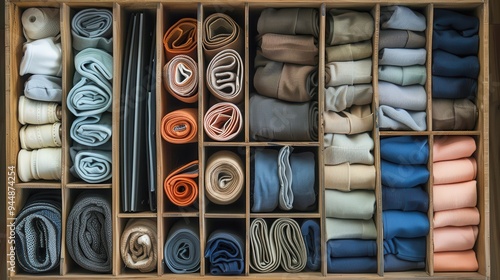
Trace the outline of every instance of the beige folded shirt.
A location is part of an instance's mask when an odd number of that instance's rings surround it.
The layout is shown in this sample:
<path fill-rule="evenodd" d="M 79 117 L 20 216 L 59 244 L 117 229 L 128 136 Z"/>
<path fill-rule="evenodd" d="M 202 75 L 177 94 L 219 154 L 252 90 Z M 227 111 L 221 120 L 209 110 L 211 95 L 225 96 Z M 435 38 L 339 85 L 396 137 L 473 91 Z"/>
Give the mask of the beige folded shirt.
<path fill-rule="evenodd" d="M 359 189 L 373 190 L 375 187 L 376 171 L 375 166 L 371 165 L 343 163 L 336 165 L 325 165 L 324 168 L 325 180 L 324 184 L 326 189 L 334 189 L 344 191 L 349 191 Z"/>

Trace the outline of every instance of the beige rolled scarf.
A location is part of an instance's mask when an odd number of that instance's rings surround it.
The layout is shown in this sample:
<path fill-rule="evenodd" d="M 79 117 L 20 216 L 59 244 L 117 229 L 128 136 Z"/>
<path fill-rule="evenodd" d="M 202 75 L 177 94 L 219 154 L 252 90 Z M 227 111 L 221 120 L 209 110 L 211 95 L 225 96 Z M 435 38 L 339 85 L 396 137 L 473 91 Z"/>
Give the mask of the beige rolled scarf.
<path fill-rule="evenodd" d="M 166 90 L 173 96 L 179 100 L 188 103 L 195 103 L 198 99 L 198 67 L 196 61 L 187 55 L 177 55 L 166 64 L 163 68 L 163 84 Z"/>
<path fill-rule="evenodd" d="M 339 113 L 330 111 L 323 112 L 324 125 L 324 129 L 325 133 L 355 134 L 356 134 L 373 130 L 373 115 L 371 111 L 370 105 L 365 105 L 361 106 L 355 105 L 349 109 L 345 111 Z"/>
<path fill-rule="evenodd" d="M 324 167 L 325 173 L 325 188 L 339 190 L 347 192 L 353 190 L 362 189 L 373 190 L 375 187 L 376 171 L 375 166 L 371 165 L 343 163 L 336 165 L 325 165 Z"/>
<path fill-rule="evenodd" d="M 232 49 L 241 54 L 244 52 L 244 36 L 241 35 L 241 27 L 229 16 L 222 13 L 215 13 L 205 18 L 203 26 L 203 48 L 206 59 L 209 61 L 219 52 L 224 49 Z"/>
<path fill-rule="evenodd" d="M 137 269 L 142 272 L 149 272 L 155 270 L 157 266 L 157 227 L 154 221 L 146 219 L 130 219 L 127 224 L 121 236 L 120 243 L 120 251 L 122 259 L 126 267 L 134 269 Z"/>
<path fill-rule="evenodd" d="M 208 158 L 205 174 L 205 193 L 209 200 L 215 204 L 224 205 L 230 204 L 236 201 L 242 194 L 245 179 L 242 160 L 238 155 L 233 152 L 225 150 L 222 150 L 215 153 Z"/>
<path fill-rule="evenodd" d="M 241 56 L 235 50 L 229 49 L 225 49 L 215 55 L 208 65 L 206 73 L 207 85 L 208 90 L 218 99 L 220 100 L 237 104 L 243 100 L 244 94 L 243 88 L 244 86 L 244 77 L 243 62 Z"/>

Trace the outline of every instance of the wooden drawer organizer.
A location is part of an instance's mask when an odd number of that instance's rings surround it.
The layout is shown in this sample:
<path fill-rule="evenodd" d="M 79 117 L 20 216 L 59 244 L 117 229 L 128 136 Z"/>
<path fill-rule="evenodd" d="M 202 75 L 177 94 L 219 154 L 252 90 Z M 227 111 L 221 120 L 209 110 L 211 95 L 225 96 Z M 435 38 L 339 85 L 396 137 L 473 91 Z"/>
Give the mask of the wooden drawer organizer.
<path fill-rule="evenodd" d="M 341 0 L 335 1 L 230 1 L 136 1 L 128 0 L 106 1 L 72 1 L 68 0 L 48 1 L 6 1 L 7 43 L 6 68 L 7 82 L 5 115 L 7 119 L 6 124 L 7 166 L 16 166 L 17 155 L 20 149 L 18 133 L 21 126 L 17 120 L 17 104 L 26 77 L 19 77 L 19 67 L 23 52 L 22 47 L 24 40 L 20 18 L 24 9 L 31 7 L 60 7 L 61 19 L 61 41 L 63 52 L 63 101 L 71 87 L 74 70 L 70 25 L 72 16 L 82 8 L 99 7 L 111 9 L 114 15 L 113 32 L 114 41 L 113 51 L 114 67 L 113 90 L 113 177 L 111 183 L 91 185 L 77 180 L 69 173 L 69 132 L 71 115 L 63 102 L 63 140 L 62 179 L 59 183 L 42 181 L 23 183 L 16 179 L 16 210 L 19 211 L 28 195 L 33 192 L 50 189 L 58 190 L 62 198 L 62 219 L 64 229 L 67 217 L 77 194 L 86 189 L 107 193 L 112 198 L 113 226 L 113 239 L 112 272 L 108 274 L 97 274 L 83 270 L 71 259 L 62 241 L 60 269 L 47 274 L 30 275 L 20 270 L 9 273 L 9 279 L 31 279 L 40 277 L 45 279 L 84 278 L 100 279 L 118 277 L 178 279 L 211 278 L 206 261 L 202 257 L 200 271 L 194 274 L 182 275 L 172 274 L 163 263 L 163 251 L 166 234 L 173 221 L 184 218 L 199 223 L 200 228 L 201 252 L 205 250 L 205 240 L 213 229 L 224 223 L 234 224 L 240 234 L 246 238 L 244 275 L 236 278 L 285 279 L 300 278 L 375 279 L 385 278 L 400 279 L 488 279 L 490 272 L 489 247 L 489 203 L 488 104 L 489 100 L 488 37 L 488 1 L 461 0 L 411 1 L 402 0 L 396 1 Z M 279 269 L 275 273 L 263 274 L 252 271 L 249 266 L 250 250 L 248 229 L 253 218 L 261 217 L 273 220 L 284 216 L 300 220 L 307 218 L 319 220 L 322 230 L 322 244 L 326 244 L 325 232 L 323 170 L 317 169 L 318 206 L 315 211 L 304 213 L 250 213 L 250 169 L 253 148 L 280 145 L 292 145 L 298 149 L 313 151 L 317 158 L 317 166 L 322 166 L 323 127 L 319 128 L 320 139 L 316 142 L 254 142 L 249 137 L 249 93 L 253 91 L 253 58 L 255 51 L 256 22 L 260 13 L 266 7 L 307 7 L 316 8 L 320 11 L 319 66 L 319 90 L 318 97 L 320 113 L 324 107 L 325 29 L 325 11 L 331 8 L 346 8 L 373 12 L 375 16 L 374 50 L 378 50 L 379 15 L 380 7 L 395 4 L 410 6 L 427 16 L 427 80 L 426 89 L 428 98 L 427 113 L 427 130 L 422 132 L 408 131 L 379 131 L 375 126 L 372 133 L 375 143 L 375 165 L 380 178 L 380 157 L 378 149 L 380 137 L 396 135 L 417 135 L 427 137 L 431 146 L 435 135 L 471 135 L 476 139 L 478 148 L 475 154 L 478 164 L 478 207 L 481 217 L 478 237 L 475 248 L 479 264 L 479 271 L 470 273 L 438 273 L 433 271 L 432 225 L 427 240 L 427 263 L 425 271 L 389 273 L 383 271 L 382 203 L 380 180 L 376 188 L 377 206 L 375 220 L 378 230 L 378 273 L 345 275 L 327 273 L 326 258 L 326 248 L 322 247 L 322 264 L 319 272 L 286 273 Z M 168 27 L 184 16 L 198 17 L 199 102 L 198 123 L 202 125 L 203 113 L 207 111 L 209 93 L 204 84 L 207 62 L 203 59 L 201 34 L 203 19 L 213 12 L 223 12 L 232 16 L 241 27 L 245 37 L 245 53 L 244 57 L 245 85 L 244 128 L 234 142 L 215 142 L 210 140 L 199 125 L 198 142 L 181 149 L 165 141 L 157 134 L 158 180 L 157 212 L 122 213 L 120 207 L 119 178 L 119 138 L 121 59 L 123 55 L 126 17 L 134 10 L 145 10 L 152 16 L 156 17 L 157 73 L 156 87 L 157 125 L 159 131 L 161 117 L 174 109 L 169 103 L 174 99 L 164 89 L 161 78 L 162 67 L 166 62 L 162 39 Z M 471 131 L 433 131 L 431 126 L 432 106 L 431 89 L 432 27 L 433 9 L 442 7 L 464 11 L 477 16 L 480 20 L 479 38 L 480 42 L 479 52 L 480 70 L 476 103 L 479 111 L 479 118 L 475 129 Z M 214 152 L 225 148 L 236 152 L 243 158 L 247 177 L 244 192 L 235 207 L 214 207 L 204 195 L 204 170 L 206 158 Z M 156 221 L 158 228 L 158 269 L 151 273 L 142 273 L 125 267 L 119 254 L 119 239 L 127 220 L 136 218 L 146 218 Z M 186 153 L 195 153 L 200 161 L 199 208 L 188 211 L 181 211 L 169 204 L 162 187 L 163 181 L 174 167 L 172 158 L 182 157 Z M 378 88 L 378 51 L 373 51 L 373 87 Z M 375 89 L 372 107 L 378 108 L 378 93 Z M 433 214 L 432 205 L 427 213 L 431 222 Z M 428 182 L 427 189 L 432 203 L 432 193 Z"/>

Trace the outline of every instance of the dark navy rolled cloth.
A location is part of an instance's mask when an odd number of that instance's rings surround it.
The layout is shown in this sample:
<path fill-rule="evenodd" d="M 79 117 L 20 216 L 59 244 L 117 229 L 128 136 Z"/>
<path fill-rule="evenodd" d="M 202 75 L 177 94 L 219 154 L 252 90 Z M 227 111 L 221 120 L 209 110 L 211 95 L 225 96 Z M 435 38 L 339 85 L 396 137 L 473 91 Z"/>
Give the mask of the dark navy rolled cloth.
<path fill-rule="evenodd" d="M 300 211 L 306 211 L 313 210 L 316 204 L 315 177 L 315 155 L 311 152 L 303 152 L 301 153 L 292 153 L 290 156 L 290 163 L 292 170 L 292 174 L 293 178 L 292 183 L 292 190 L 295 198 L 293 201 L 293 209 Z"/>
<path fill-rule="evenodd" d="M 200 256 L 201 254 L 200 249 L 199 228 L 197 222 L 196 224 L 185 219 L 180 219 L 172 226 L 168 233 L 164 248 L 164 261 L 168 268 L 174 273 L 192 273 L 198 271 L 200 266 Z"/>
<path fill-rule="evenodd" d="M 344 258 L 367 257 L 373 257 L 377 256 L 377 249 L 376 240 L 352 239 L 332 239 L 327 242 L 327 246 L 328 254 L 329 258 Z"/>
<path fill-rule="evenodd" d="M 384 239 L 391 239 L 395 237 L 411 238 L 422 237 L 427 235 L 429 231 L 429 221 L 426 213 L 416 211 L 406 212 L 395 210 L 388 210 L 383 212 Z"/>
<path fill-rule="evenodd" d="M 390 239 L 384 239 L 384 255 L 393 254 L 398 258 L 403 260 L 417 262 L 421 262 L 425 261 L 426 253 L 426 237 L 412 238 L 404 238 L 397 237 Z"/>
<path fill-rule="evenodd" d="M 382 189 L 382 204 L 383 210 L 391 210 L 412 211 L 427 212 L 429 205 L 429 200 L 428 193 L 426 192 L 419 186 L 411 188 L 394 188 L 383 186 Z"/>
<path fill-rule="evenodd" d="M 475 97 L 477 90 L 477 79 L 473 79 L 464 77 L 445 77 L 433 75 L 432 78 L 432 98 L 449 99 L 463 99 L 467 98 L 471 99 Z"/>
<path fill-rule="evenodd" d="M 452 53 L 456 55 L 464 56 L 471 55 L 477 55 L 479 48 L 479 39 L 478 35 L 474 35 L 469 37 L 464 37 L 460 35 L 460 33 L 454 30 L 433 30 L 433 50 L 439 49 L 445 51 Z"/>
<path fill-rule="evenodd" d="M 388 254 L 384 256 L 384 270 L 388 272 L 406 271 L 413 270 L 421 270 L 425 268 L 425 261 L 420 261 L 416 262 L 403 260 L 392 254 Z"/>
<path fill-rule="evenodd" d="M 302 235 L 304 239 L 307 252 L 307 262 L 306 264 L 307 268 L 313 271 L 316 271 L 320 269 L 321 261 L 321 230 L 319 225 L 317 221 L 313 220 L 306 220 L 301 224 L 301 229 Z"/>
<path fill-rule="evenodd" d="M 28 198 L 24 206 L 18 214 L 16 219 L 15 232 L 15 251 L 17 263 L 22 270 L 28 273 L 40 273 L 49 271 L 59 266 L 61 251 L 62 221 L 61 218 L 61 201 L 60 197 L 52 193 L 39 192 L 32 195 Z"/>
<path fill-rule="evenodd" d="M 271 212 L 278 206 L 280 186 L 278 174 L 278 151 L 271 149 L 256 149 L 255 152 L 251 187 L 252 185 L 251 194 L 251 212 Z"/>
<path fill-rule="evenodd" d="M 426 165 L 421 164 L 417 165 L 412 165 L 396 164 L 385 160 L 381 160 L 381 177 L 382 185 L 395 188 L 411 188 L 419 185 L 424 184 L 428 181 L 429 176 L 429 172 Z"/>
<path fill-rule="evenodd" d="M 373 273 L 377 272 L 377 257 L 365 257 L 343 258 L 333 258 L 329 256 L 327 259 L 327 269 L 328 273 Z"/>
<path fill-rule="evenodd" d="M 437 76 L 454 77 L 467 77 L 473 79 L 477 79 L 479 72 L 479 61 L 477 55 L 473 55 L 461 57 L 445 51 L 439 50 L 434 50 L 433 55 L 432 74 Z"/>
<path fill-rule="evenodd" d="M 207 241 L 205 253 L 205 259 L 206 257 L 210 267 L 210 274 L 215 275 L 238 275 L 243 273 L 245 265 L 244 264 L 244 248 L 245 244 L 239 235 L 233 232 L 226 230 L 217 230 L 211 233 Z"/>
<path fill-rule="evenodd" d="M 447 9 L 434 9 L 434 30 L 447 30 L 451 29 L 459 31 L 461 36 L 468 37 L 477 34 L 479 30 L 479 21 L 478 17 L 466 15 L 459 12 Z"/>
<path fill-rule="evenodd" d="M 428 140 L 426 137 L 404 136 L 399 136 L 397 137 L 392 137 L 382 138 L 380 141 L 380 155 L 383 160 L 389 161 L 394 163 L 403 164 L 427 164 L 429 155 L 429 151 Z"/>

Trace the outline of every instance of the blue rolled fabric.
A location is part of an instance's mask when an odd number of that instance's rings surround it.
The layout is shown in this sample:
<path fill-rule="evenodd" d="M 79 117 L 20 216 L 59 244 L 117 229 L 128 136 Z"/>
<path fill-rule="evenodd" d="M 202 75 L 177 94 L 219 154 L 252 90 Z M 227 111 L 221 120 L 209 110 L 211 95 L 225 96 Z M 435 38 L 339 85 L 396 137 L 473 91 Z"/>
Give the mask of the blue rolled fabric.
<path fill-rule="evenodd" d="M 437 76 L 454 77 L 467 77 L 473 79 L 477 79 L 479 72 L 479 61 L 477 55 L 473 55 L 461 57 L 445 51 L 439 50 L 433 51 L 433 55 L 432 74 Z"/>
<path fill-rule="evenodd" d="M 292 170 L 292 190 L 295 198 L 293 202 L 293 209 L 300 211 L 308 211 L 313 210 L 316 205 L 315 177 L 315 155 L 311 152 L 304 152 L 300 153 L 292 153 L 290 156 L 290 163 Z"/>
<path fill-rule="evenodd" d="M 70 168 L 70 172 L 75 176 L 83 180 L 88 183 L 102 183 L 112 178 L 112 146 L 109 140 L 106 144 L 96 147 L 90 147 L 75 143 L 70 148 L 70 157 L 73 164 Z"/>
<path fill-rule="evenodd" d="M 411 188 L 394 188 L 383 186 L 382 189 L 382 204 L 383 210 L 391 210 L 412 211 L 427 212 L 429 205 L 429 200 L 428 193 L 426 192 L 419 186 Z"/>
<path fill-rule="evenodd" d="M 402 260 L 417 262 L 421 262 L 425 261 L 426 253 L 426 237 L 412 238 L 404 238 L 394 237 L 396 238 L 388 239 L 384 240 L 384 255 L 393 254 L 398 258 Z"/>
<path fill-rule="evenodd" d="M 321 230 L 319 225 L 316 221 L 312 220 L 306 220 L 301 224 L 301 229 L 302 235 L 304 239 L 307 252 L 307 268 L 313 271 L 316 271 L 320 269 L 321 261 Z"/>
<path fill-rule="evenodd" d="M 59 266 L 61 253 L 62 220 L 61 219 L 61 205 L 60 196 L 54 193 L 39 192 L 30 196 L 16 218 L 15 231 L 15 251 L 17 264 L 24 271 L 32 274 L 46 272 L 54 269 Z"/>
<path fill-rule="evenodd" d="M 451 29 L 459 31 L 461 36 L 471 36 L 477 34 L 479 30 L 479 21 L 478 17 L 466 15 L 456 11 L 445 9 L 434 9 L 434 30 L 447 30 Z"/>
<path fill-rule="evenodd" d="M 442 99 L 463 99 L 467 98 L 472 99 L 476 95 L 477 89 L 477 80 L 475 79 L 463 77 L 445 77 L 433 75 L 432 78 L 432 97 Z"/>
<path fill-rule="evenodd" d="M 429 230 L 429 221 L 426 213 L 416 211 L 406 212 L 394 210 L 388 210 L 383 212 L 384 239 L 390 239 L 395 237 L 412 238 L 420 237 L 428 235 Z"/>
<path fill-rule="evenodd" d="M 392 137 L 382 138 L 380 141 L 380 155 L 382 159 L 395 163 L 402 164 L 427 164 L 429 155 L 428 139 L 425 137 L 403 136 L 399 136 L 397 137 Z"/>
<path fill-rule="evenodd" d="M 365 257 L 343 258 L 337 258 L 327 257 L 327 269 L 328 273 L 373 273 L 377 272 L 377 257 Z"/>
<path fill-rule="evenodd" d="M 377 257 L 377 249 L 376 240 L 349 239 L 332 239 L 327 242 L 327 246 L 328 254 L 329 258 L 344 258 L 367 257 Z"/>
<path fill-rule="evenodd" d="M 225 230 L 217 230 L 211 233 L 207 241 L 205 253 L 205 259 L 206 257 L 210 267 L 210 274 L 215 275 L 237 275 L 243 273 L 245 265 L 244 264 L 244 248 L 245 244 L 241 238 L 236 233 Z"/>
<path fill-rule="evenodd" d="M 181 219 L 172 226 L 168 234 L 164 248 L 164 261 L 168 268 L 174 273 L 192 273 L 198 271 L 200 267 L 200 258 L 201 254 L 200 249 L 199 228 L 197 223 L 188 223 L 185 219 Z"/>
<path fill-rule="evenodd" d="M 255 154 L 252 180 L 252 205 L 251 212 L 271 212 L 278 206 L 279 196 L 279 189 L 280 183 L 277 175 L 278 173 L 278 151 L 271 149 L 256 149 Z"/>
<path fill-rule="evenodd" d="M 70 132 L 70 136 L 72 139 L 80 144 L 93 147 L 100 146 L 104 144 L 110 140 L 112 135 L 112 118 L 111 113 L 106 112 L 106 113 L 89 116 L 84 116 L 76 118 L 71 125 Z"/>
<path fill-rule="evenodd" d="M 428 181 L 429 176 L 429 172 L 426 165 L 420 164 L 416 165 L 412 165 L 396 164 L 385 160 L 381 160 L 381 177 L 382 185 L 395 188 L 411 188 L 419 185 L 424 184 Z"/>
<path fill-rule="evenodd" d="M 392 254 L 388 254 L 384 256 L 384 270 L 388 272 L 406 271 L 413 270 L 420 270 L 425 268 L 425 261 L 420 261 L 416 262 L 403 260 L 399 258 Z"/>

